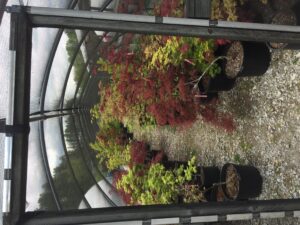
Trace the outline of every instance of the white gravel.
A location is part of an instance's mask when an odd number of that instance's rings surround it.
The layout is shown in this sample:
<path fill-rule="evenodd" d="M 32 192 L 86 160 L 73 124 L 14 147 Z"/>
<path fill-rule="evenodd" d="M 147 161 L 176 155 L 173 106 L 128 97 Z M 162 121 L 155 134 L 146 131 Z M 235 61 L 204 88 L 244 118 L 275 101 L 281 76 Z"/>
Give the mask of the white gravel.
<path fill-rule="evenodd" d="M 220 110 L 232 114 L 237 126 L 236 132 L 229 133 L 202 122 L 201 118 L 190 128 L 186 130 L 176 130 L 169 128 L 160 128 L 150 131 L 136 132 L 136 137 L 150 142 L 153 148 L 164 148 L 172 159 L 186 160 L 192 154 L 196 154 L 200 164 L 221 166 L 228 161 L 241 164 L 250 164 L 258 167 L 264 179 L 263 191 L 259 199 L 300 198 L 300 99 L 300 51 L 283 50 L 273 52 L 271 66 L 265 75 L 261 77 L 255 77 L 239 78 L 236 86 L 231 92 L 224 92 L 220 94 Z M 266 220 L 252 221 L 248 224 L 300 224 L 299 220 L 294 219 L 284 220 Z"/>

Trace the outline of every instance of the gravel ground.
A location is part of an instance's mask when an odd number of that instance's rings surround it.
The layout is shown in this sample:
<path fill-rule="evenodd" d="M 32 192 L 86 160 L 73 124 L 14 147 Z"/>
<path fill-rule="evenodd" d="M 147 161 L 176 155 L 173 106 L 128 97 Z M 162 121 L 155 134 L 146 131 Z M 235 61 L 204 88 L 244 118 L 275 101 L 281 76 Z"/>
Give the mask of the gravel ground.
<path fill-rule="evenodd" d="M 216 165 L 221 166 L 228 161 L 241 164 L 250 164 L 255 166 L 260 170 L 264 180 L 263 192 L 258 199 L 300 198 L 300 100 L 300 51 L 283 50 L 273 52 L 271 65 L 265 76 L 257 77 L 239 78 L 233 91 L 221 93 L 219 109 L 233 115 L 237 128 L 233 133 L 229 133 L 202 122 L 201 118 L 191 127 L 185 130 L 177 130 L 169 128 L 157 128 L 151 131 L 139 131 L 134 135 L 139 139 L 150 141 L 153 149 L 163 148 L 172 160 L 186 160 L 194 153 L 198 158 L 198 162 L 203 165 Z M 250 221 L 250 224 L 300 224 L 300 220 L 290 219 L 283 220 L 268 220 Z"/>

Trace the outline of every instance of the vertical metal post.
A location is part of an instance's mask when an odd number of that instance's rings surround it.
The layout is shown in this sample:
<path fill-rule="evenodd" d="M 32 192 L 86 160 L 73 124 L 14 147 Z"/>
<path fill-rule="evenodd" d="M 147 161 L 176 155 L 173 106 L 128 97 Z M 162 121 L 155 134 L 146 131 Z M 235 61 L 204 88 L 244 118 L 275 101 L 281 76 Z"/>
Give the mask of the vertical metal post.
<path fill-rule="evenodd" d="M 25 213 L 26 193 L 27 168 L 28 148 L 29 121 L 30 91 L 31 52 L 31 41 L 32 29 L 28 20 L 25 12 L 23 12 L 23 8 L 12 8 L 11 21 L 12 21 L 11 43 L 11 50 L 14 50 L 16 55 L 15 60 L 15 64 L 14 101 L 13 122 L 13 126 L 23 127 L 22 132 L 17 132 L 13 134 L 12 147 L 12 161 L 11 182 L 11 190 L 9 220 L 12 225 L 17 224 L 24 214 Z"/>

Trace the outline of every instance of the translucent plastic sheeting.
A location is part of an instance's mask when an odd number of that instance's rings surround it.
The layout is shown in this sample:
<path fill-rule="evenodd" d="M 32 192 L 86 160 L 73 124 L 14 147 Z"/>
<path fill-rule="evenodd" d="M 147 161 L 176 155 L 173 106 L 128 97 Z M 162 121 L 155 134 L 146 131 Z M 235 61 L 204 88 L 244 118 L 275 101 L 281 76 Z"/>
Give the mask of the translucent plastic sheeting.
<path fill-rule="evenodd" d="M 60 133 L 59 122 L 59 118 L 51 119 L 45 121 L 44 127 L 46 148 L 47 156 L 52 178 L 53 180 L 54 186 L 58 195 L 59 202 L 61 203 L 63 210 L 68 209 L 78 209 L 80 203 L 83 197 L 78 186 L 75 181 L 72 175 L 71 169 L 68 163 L 68 160 L 63 149 L 63 145 Z M 51 194 L 50 190 L 46 190 L 47 195 L 52 195 Z M 82 208 L 86 208 L 86 205 L 82 205 L 81 204 Z M 43 198 L 45 195 L 40 197 Z"/>
<path fill-rule="evenodd" d="M 46 65 L 48 61 L 51 49 L 53 45 L 58 29 L 38 28 L 40 29 L 33 29 L 32 38 L 32 54 L 31 81 L 31 93 L 30 112 L 35 112 L 39 110 L 41 88 L 44 74 Z M 35 6 L 49 7 L 56 8 L 66 8 L 72 0 L 56 0 L 52 1 L 44 0 L 41 1 L 37 0 L 24 0 L 24 5 Z M 12 4 L 18 4 L 17 2 Z"/>
<path fill-rule="evenodd" d="M 47 201 L 41 202 L 41 196 L 45 195 L 45 191 L 50 189 L 49 184 L 47 180 L 45 169 L 43 162 L 41 150 L 41 146 L 39 140 L 39 134 L 38 121 L 30 124 L 31 131 L 29 136 L 28 157 L 27 183 L 27 191 L 26 200 L 27 204 L 26 207 L 26 211 L 45 210 L 57 210 L 54 200 L 52 195 L 48 195 Z"/>

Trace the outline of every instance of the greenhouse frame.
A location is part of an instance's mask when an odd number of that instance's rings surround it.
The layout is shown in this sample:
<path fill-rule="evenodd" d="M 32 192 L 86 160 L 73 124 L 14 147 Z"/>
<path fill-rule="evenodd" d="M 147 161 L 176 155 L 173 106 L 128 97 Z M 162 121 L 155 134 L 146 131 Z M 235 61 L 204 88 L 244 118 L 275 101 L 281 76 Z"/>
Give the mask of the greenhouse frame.
<path fill-rule="evenodd" d="M 78 52 L 86 36 L 80 40 L 73 56 L 64 81 L 63 91 L 59 104 L 59 109 L 50 111 L 44 108 L 47 83 L 55 53 L 64 29 L 75 29 L 84 30 L 85 34 L 92 30 L 115 32 L 119 37 L 125 32 L 182 36 L 198 36 L 212 38 L 225 38 L 231 40 L 260 41 L 264 42 L 272 41 L 296 44 L 300 44 L 300 26 L 290 26 L 282 25 L 219 21 L 203 19 L 178 18 L 123 14 L 102 13 L 113 0 L 106 0 L 102 6 L 95 11 L 73 10 L 78 1 L 71 1 L 68 9 L 47 8 L 28 6 L 15 6 L 7 7 L 6 11 L 11 14 L 10 45 L 11 58 L 14 63 L 11 73 L 13 78 L 10 89 L 10 106 L 8 116 L 1 131 L 7 135 L 5 154 L 6 158 L 5 167 L 5 178 L 4 185 L 6 189 L 4 196 L 5 205 L 3 210 L 6 224 L 10 225 L 79 224 L 114 224 L 118 222 L 130 222 L 130 224 L 156 225 L 161 224 L 186 224 L 238 220 L 247 220 L 257 218 L 269 218 L 300 217 L 300 199 L 252 200 L 246 201 L 214 202 L 190 204 L 119 207 L 107 196 L 100 187 L 96 185 L 99 191 L 103 193 L 112 207 L 106 208 L 92 208 L 81 190 L 82 199 L 87 209 L 73 210 L 63 209 L 53 183 L 47 157 L 44 130 L 44 121 L 50 118 L 59 118 L 61 139 L 64 140 L 63 123 L 62 116 L 67 115 L 71 116 L 76 132 L 81 132 L 84 137 L 75 140 L 78 145 L 87 146 L 90 138 L 89 130 L 97 129 L 87 122 L 90 119 L 88 113 L 92 103 L 90 90 L 97 89 L 97 82 L 99 78 L 86 71 L 82 75 L 77 87 L 74 100 L 71 105 L 66 107 L 65 100 L 65 93 L 70 73 Z M 44 166 L 54 201 L 58 211 L 26 211 L 26 192 L 28 157 L 28 138 L 30 131 L 30 126 L 32 122 L 37 122 L 40 131 L 39 138 L 41 145 Z M 45 71 L 41 94 L 39 111 L 35 113 L 30 113 L 31 62 L 32 33 L 35 28 L 60 28 L 53 45 Z M 87 68 L 89 62 L 95 62 L 96 52 L 89 56 L 84 67 Z M 83 85 L 83 91 L 78 95 L 79 85 Z M 94 45 L 100 46 L 102 39 Z M 66 143 L 62 143 L 66 152 Z M 81 154 L 86 154 L 84 147 Z M 97 171 L 102 176 L 101 171 Z"/>

